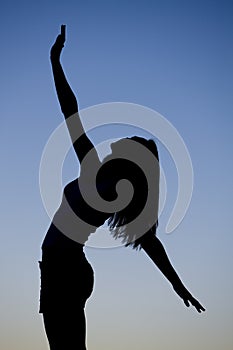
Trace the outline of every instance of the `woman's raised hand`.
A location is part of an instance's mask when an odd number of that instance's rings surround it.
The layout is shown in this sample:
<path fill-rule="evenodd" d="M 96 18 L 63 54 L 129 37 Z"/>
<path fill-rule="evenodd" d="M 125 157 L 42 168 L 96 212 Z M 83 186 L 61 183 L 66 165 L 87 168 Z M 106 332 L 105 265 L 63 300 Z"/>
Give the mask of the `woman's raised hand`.
<path fill-rule="evenodd" d="M 50 56 L 53 61 L 53 59 L 57 59 L 59 60 L 62 49 L 64 46 L 64 45 L 66 38 L 66 27 L 65 25 L 61 25 L 61 31 L 59 35 L 57 37 L 55 42 L 52 47 L 50 52 Z"/>

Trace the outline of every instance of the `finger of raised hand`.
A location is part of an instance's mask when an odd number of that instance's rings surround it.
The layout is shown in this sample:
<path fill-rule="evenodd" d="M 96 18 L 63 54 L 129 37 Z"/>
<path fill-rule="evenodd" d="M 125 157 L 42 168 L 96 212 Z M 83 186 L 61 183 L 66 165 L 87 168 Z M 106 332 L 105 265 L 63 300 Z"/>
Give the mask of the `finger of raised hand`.
<path fill-rule="evenodd" d="M 65 42 L 66 36 L 66 25 L 61 25 L 61 33 L 60 34 L 64 42 Z"/>

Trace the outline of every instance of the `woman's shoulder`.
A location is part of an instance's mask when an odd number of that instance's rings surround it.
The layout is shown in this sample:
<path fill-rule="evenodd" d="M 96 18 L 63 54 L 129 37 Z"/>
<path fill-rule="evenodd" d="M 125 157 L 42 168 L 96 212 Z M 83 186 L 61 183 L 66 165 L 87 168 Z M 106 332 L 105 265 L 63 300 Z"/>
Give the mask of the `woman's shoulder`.
<path fill-rule="evenodd" d="M 79 188 L 79 179 L 78 177 L 69 182 L 64 186 L 64 192 L 66 192 L 72 190 L 72 191 Z"/>

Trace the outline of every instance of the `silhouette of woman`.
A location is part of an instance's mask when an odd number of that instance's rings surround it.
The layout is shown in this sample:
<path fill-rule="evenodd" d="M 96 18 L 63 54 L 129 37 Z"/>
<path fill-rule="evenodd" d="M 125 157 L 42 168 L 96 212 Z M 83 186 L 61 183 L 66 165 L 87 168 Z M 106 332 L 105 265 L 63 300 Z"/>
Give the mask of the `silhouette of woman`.
<path fill-rule="evenodd" d="M 65 42 L 65 26 L 61 25 L 61 31 L 51 49 L 50 55 L 54 80 L 59 102 L 66 121 L 76 155 L 80 163 L 80 176 L 65 186 L 61 203 L 48 230 L 42 245 L 42 260 L 40 264 L 41 274 L 40 311 L 43 315 L 45 329 L 51 350 L 58 350 L 73 349 L 86 350 L 86 336 L 85 315 L 84 310 L 86 302 L 93 290 L 94 276 L 92 268 L 85 256 L 83 248 L 90 234 L 107 220 L 114 237 L 122 239 L 126 246 L 144 250 L 171 284 L 174 290 L 184 302 L 186 306 L 193 305 L 198 312 L 205 311 L 203 307 L 190 293 L 185 287 L 172 266 L 162 244 L 156 236 L 158 205 L 159 172 L 157 147 L 154 141 L 138 137 L 126 138 L 115 142 L 112 146 L 112 154 L 108 156 L 101 162 L 92 143 L 85 133 L 78 112 L 78 107 L 76 99 L 67 81 L 60 62 L 60 55 Z M 134 191 L 129 204 L 116 210 L 110 205 L 118 198 L 117 185 L 121 179 L 127 179 L 132 184 Z M 148 180 L 141 168 L 135 161 L 135 154 L 140 157 L 140 151 L 142 147 L 152 154 L 154 161 L 150 162 L 146 156 L 146 162 L 151 170 L 152 178 L 152 186 L 148 186 Z M 94 201 L 92 174 L 96 172 L 99 168 L 95 181 L 97 191 L 104 201 L 109 204 L 109 209 L 99 210 L 88 203 L 85 196 Z M 141 219 L 132 225 L 142 213 L 144 212 Z M 127 149 L 127 158 L 123 155 Z M 87 162 L 86 155 L 91 155 Z M 146 205 L 149 199 L 151 206 Z M 132 149 L 132 144 L 137 147 Z"/>

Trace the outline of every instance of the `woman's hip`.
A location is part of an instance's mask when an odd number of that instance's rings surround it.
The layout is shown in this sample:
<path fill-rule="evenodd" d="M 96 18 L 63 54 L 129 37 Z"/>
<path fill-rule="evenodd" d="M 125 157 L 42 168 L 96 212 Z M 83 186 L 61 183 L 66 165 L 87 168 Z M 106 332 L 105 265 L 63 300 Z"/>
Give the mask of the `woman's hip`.
<path fill-rule="evenodd" d="M 94 273 L 90 263 L 86 260 L 85 255 L 80 258 L 76 257 L 63 255 L 61 256 L 54 254 L 45 253 L 43 253 L 42 260 L 39 264 L 41 275 L 40 307 L 40 312 L 43 312 L 43 309 L 54 308 L 71 307 L 83 305 L 84 306 L 86 301 L 90 296 L 93 290 L 94 284 Z"/>

